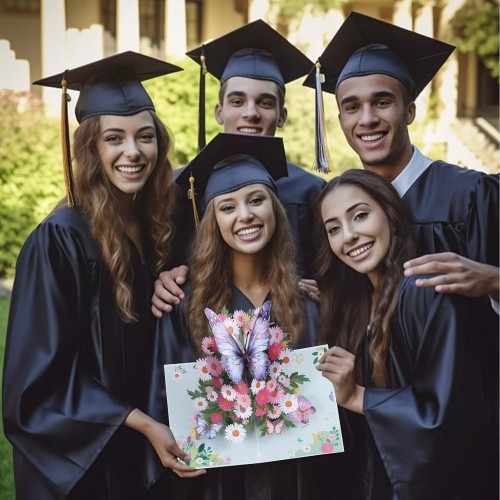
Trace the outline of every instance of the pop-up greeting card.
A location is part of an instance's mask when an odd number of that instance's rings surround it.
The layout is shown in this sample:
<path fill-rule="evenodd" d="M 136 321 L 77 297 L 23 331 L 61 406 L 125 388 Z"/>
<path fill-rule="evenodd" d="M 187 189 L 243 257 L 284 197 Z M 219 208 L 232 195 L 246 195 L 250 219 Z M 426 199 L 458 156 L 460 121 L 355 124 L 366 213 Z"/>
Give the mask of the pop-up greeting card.
<path fill-rule="evenodd" d="M 286 333 L 278 326 L 270 324 L 270 302 L 266 302 L 262 307 L 250 312 L 236 311 L 230 315 L 225 309 L 218 315 L 209 309 L 205 309 L 210 328 L 209 335 L 202 340 L 202 350 L 207 355 L 193 363 L 165 365 L 165 375 L 170 427 L 180 447 L 191 456 L 190 466 L 203 468 L 247 464 L 342 452 L 343 444 L 337 406 L 332 385 L 315 367 L 328 346 L 320 346 L 294 350 L 290 348 Z"/>

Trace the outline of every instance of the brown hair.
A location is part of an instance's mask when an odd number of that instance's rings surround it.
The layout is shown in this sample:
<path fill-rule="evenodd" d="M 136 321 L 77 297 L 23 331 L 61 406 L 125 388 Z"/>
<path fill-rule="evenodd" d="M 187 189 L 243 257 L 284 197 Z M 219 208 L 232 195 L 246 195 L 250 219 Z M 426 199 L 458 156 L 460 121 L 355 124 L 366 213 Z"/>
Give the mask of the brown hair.
<path fill-rule="evenodd" d="M 98 151 L 97 143 L 100 132 L 100 116 L 86 119 L 75 131 L 73 145 L 76 166 L 74 172 L 77 205 L 88 219 L 92 236 L 101 251 L 105 265 L 110 274 L 114 284 L 114 298 L 119 314 L 124 322 L 136 321 L 131 287 L 132 277 L 131 255 L 124 231 L 124 224 L 116 195 L 104 172 Z M 173 231 L 171 217 L 174 201 L 174 192 L 172 167 L 168 157 L 172 142 L 167 130 L 155 113 L 150 112 L 154 120 L 158 149 L 158 157 L 156 165 L 142 190 L 138 192 L 134 200 L 134 208 L 143 227 L 143 234 L 154 253 L 153 271 L 157 274 L 166 267 L 170 254 L 170 242 Z"/>
<path fill-rule="evenodd" d="M 231 308 L 231 288 L 233 284 L 231 249 L 224 241 L 217 224 L 213 199 L 208 204 L 194 241 L 190 265 L 192 280 L 192 290 L 187 303 L 187 321 L 196 346 L 200 346 L 203 337 L 207 335 L 207 321 L 203 313 L 205 306 L 219 313 L 224 306 Z M 276 221 L 276 229 L 266 249 L 266 254 L 268 280 L 271 285 L 272 304 L 271 313 L 272 319 L 290 334 L 290 340 L 297 341 L 304 327 L 303 310 L 297 284 L 297 276 L 295 262 L 295 249 L 290 226 L 284 209 L 274 193 L 268 189 L 272 199 Z"/>
<path fill-rule="evenodd" d="M 391 337 L 390 320 L 396 306 L 398 289 L 403 276 L 403 263 L 414 255 L 414 245 L 409 230 L 409 221 L 406 208 L 397 192 L 389 182 L 377 174 L 366 170 L 352 169 L 331 180 L 325 187 L 319 198 L 316 229 L 317 255 L 316 265 L 318 285 L 321 292 L 321 322 L 320 341 L 345 348 L 356 356 L 356 372 L 357 382 L 364 385 L 363 361 L 364 355 L 361 349 L 370 320 L 372 304 L 373 288 L 367 275 L 359 273 L 340 261 L 331 250 L 321 215 L 321 206 L 325 197 L 339 186 L 346 185 L 357 186 L 370 196 L 383 210 L 388 220 L 391 233 L 391 237 L 388 251 L 381 265 L 380 278 L 375 296 L 373 321 L 370 326 L 370 336 L 368 350 L 373 369 L 370 375 L 373 383 L 377 386 L 384 387 L 388 382 L 386 359 Z"/>

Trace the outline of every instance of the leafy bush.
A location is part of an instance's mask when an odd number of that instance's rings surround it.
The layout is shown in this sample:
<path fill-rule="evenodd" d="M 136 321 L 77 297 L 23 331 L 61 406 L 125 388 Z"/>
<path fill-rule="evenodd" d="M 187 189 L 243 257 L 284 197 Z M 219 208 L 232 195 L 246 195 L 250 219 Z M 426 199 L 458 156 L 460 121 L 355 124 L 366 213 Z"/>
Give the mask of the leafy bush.
<path fill-rule="evenodd" d="M 49 119 L 44 116 L 39 102 L 28 95 L 21 95 L 3 90 L 0 94 L 0 121 L 2 125 L 2 139 L 0 145 L 0 218 L 1 222 L 0 235 L 0 277 L 12 275 L 19 250 L 30 231 L 51 209 L 64 194 L 64 181 L 62 172 L 58 121 Z M 22 112 L 17 109 L 27 103 L 27 110 Z"/>

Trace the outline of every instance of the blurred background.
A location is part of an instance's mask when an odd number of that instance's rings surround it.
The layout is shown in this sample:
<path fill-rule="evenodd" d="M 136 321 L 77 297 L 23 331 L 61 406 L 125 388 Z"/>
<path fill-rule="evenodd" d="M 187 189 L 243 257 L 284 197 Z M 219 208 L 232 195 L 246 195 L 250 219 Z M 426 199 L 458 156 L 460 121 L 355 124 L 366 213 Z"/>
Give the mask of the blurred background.
<path fill-rule="evenodd" d="M 177 168 L 196 155 L 199 66 L 184 56 L 185 52 L 258 18 L 263 18 L 315 62 L 348 14 L 354 10 L 456 45 L 457 49 L 417 101 L 417 119 L 410 129 L 412 141 L 432 158 L 445 160 L 468 168 L 499 173 L 499 6 L 497 0 L 211 0 L 34 0 L 0 0 L 0 366 L 2 361 L 11 284 L 17 255 L 26 237 L 64 194 L 59 131 L 60 91 L 32 86 L 32 81 L 126 50 L 132 50 L 167 60 L 184 68 L 183 72 L 145 82 L 160 116 L 174 137 L 175 149 L 172 159 Z M 288 122 L 280 132 L 290 161 L 312 170 L 314 159 L 314 93 L 299 80 L 287 86 Z M 357 158 L 350 150 L 338 125 L 336 104 L 333 95 L 325 94 L 326 125 L 330 151 L 335 170 L 330 176 L 359 165 Z M 14 500 L 10 446 L 2 435 L 0 421 L 0 500 Z M 209 75 L 207 79 L 206 112 L 207 142 L 220 130 L 212 116 L 218 93 L 218 82 Z"/>

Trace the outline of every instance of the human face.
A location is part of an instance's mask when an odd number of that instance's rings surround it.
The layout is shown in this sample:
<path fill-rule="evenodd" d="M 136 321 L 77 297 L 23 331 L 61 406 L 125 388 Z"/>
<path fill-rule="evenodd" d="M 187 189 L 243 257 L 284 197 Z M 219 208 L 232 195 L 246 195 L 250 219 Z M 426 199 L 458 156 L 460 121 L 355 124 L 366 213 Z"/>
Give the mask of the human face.
<path fill-rule="evenodd" d="M 123 193 L 127 195 L 133 195 L 140 191 L 146 183 L 157 162 L 158 148 L 155 125 L 150 112 L 143 111 L 134 115 L 126 116 L 104 115 L 100 117 L 100 133 L 97 143 L 97 147 L 106 176 L 110 183 Z"/>
<path fill-rule="evenodd" d="M 233 192 L 217 196 L 213 199 L 217 223 L 223 239 L 228 246 L 235 252 L 246 254 L 258 254 L 266 248 L 275 231 L 275 217 L 273 203 L 270 193 L 267 187 L 261 184 L 251 184 Z"/>
<path fill-rule="evenodd" d="M 373 74 L 371 75 L 348 78 L 339 84 L 336 94 L 340 112 L 339 117 L 341 128 L 351 148 L 357 153 L 366 169 L 374 171 L 392 181 L 403 170 L 410 160 L 412 155 L 412 148 L 408 132 L 408 125 L 412 123 L 415 116 L 415 102 L 404 103 L 404 90 L 402 84 L 394 78 L 386 75 Z"/>
<path fill-rule="evenodd" d="M 217 122 L 224 127 L 224 132 L 245 134 L 274 136 L 277 127 L 282 127 L 286 121 L 287 111 L 285 107 L 280 110 L 278 87 L 275 82 L 241 77 L 231 77 L 225 84 L 225 90 L 222 102 L 216 105 L 215 114 Z"/>
<path fill-rule="evenodd" d="M 351 185 L 340 185 L 327 194 L 321 203 L 321 215 L 331 249 L 336 256 L 345 264 L 360 273 L 367 274 L 375 289 L 379 280 L 380 267 L 389 249 L 390 241 L 390 229 L 388 220 L 385 213 L 377 202 L 359 187 Z"/>

